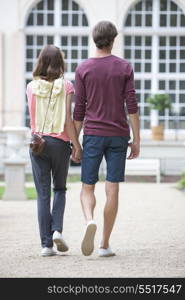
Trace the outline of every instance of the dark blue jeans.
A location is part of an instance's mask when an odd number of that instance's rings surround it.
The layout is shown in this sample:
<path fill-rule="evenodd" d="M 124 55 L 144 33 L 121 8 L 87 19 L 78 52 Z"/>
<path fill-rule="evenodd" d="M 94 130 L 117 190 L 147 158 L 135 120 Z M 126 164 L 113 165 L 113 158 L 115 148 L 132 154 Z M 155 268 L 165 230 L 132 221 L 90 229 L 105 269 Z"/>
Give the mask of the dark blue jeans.
<path fill-rule="evenodd" d="M 41 155 L 34 155 L 30 149 L 30 155 L 35 186 L 37 191 L 37 196 L 38 218 L 41 241 L 42 247 L 53 247 L 52 235 L 55 230 L 62 232 L 63 228 L 63 219 L 65 207 L 66 197 L 66 182 L 68 171 L 70 154 L 71 152 L 70 143 L 63 141 L 59 139 L 47 136 L 44 136 L 46 143 L 44 150 Z M 51 208 L 51 177 L 53 182 L 53 189 L 54 195 L 53 200 L 52 211 Z"/>

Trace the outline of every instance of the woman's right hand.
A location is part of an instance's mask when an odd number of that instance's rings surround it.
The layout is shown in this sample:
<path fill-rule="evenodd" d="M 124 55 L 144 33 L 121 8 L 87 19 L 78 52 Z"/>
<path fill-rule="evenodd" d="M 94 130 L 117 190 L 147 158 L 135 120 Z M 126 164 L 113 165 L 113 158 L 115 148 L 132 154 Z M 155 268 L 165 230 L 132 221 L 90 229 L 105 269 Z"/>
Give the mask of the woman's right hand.
<path fill-rule="evenodd" d="M 77 163 L 81 163 L 80 162 L 82 158 L 82 149 L 80 145 L 80 144 L 77 146 L 73 146 L 72 149 L 72 160 Z"/>

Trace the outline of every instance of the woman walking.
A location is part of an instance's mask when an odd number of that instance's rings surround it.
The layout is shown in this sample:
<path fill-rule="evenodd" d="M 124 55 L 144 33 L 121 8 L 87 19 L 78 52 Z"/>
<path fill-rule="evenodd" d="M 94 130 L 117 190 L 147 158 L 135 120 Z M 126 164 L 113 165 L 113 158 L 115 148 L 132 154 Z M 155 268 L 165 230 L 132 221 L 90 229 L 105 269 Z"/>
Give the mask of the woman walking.
<path fill-rule="evenodd" d="M 68 246 L 64 239 L 62 234 L 63 230 L 63 220 L 66 198 L 66 180 L 68 172 L 69 161 L 71 153 L 70 139 L 73 145 L 73 160 L 79 162 L 81 158 L 81 149 L 71 116 L 71 102 L 74 92 L 73 83 L 64 79 L 64 60 L 61 51 L 53 45 L 49 45 L 44 47 L 39 56 L 37 64 L 33 73 L 33 80 L 27 86 L 27 94 L 31 129 L 33 135 L 37 136 L 37 134 L 41 135 L 44 140 L 44 147 L 41 153 L 39 154 L 30 149 L 30 155 L 34 180 L 35 185 L 37 192 L 38 219 L 42 249 L 41 256 L 51 256 L 57 253 L 53 248 L 53 243 L 55 243 L 58 251 L 64 252 L 68 250 Z M 52 210 L 50 209 L 51 195 L 51 178 L 53 182 L 53 201 Z"/>

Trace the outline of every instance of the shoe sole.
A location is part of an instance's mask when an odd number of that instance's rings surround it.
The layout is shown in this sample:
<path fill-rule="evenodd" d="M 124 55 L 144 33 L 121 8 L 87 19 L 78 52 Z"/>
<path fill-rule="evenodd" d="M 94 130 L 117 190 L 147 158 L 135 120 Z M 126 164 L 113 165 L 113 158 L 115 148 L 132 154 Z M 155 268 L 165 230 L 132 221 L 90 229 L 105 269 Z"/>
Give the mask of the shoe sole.
<path fill-rule="evenodd" d="M 61 252 L 65 252 L 69 250 L 68 246 L 64 243 L 66 242 L 64 242 L 60 239 L 56 239 L 58 238 L 54 239 L 53 240 L 57 247 L 57 250 Z"/>
<path fill-rule="evenodd" d="M 94 239 L 97 228 L 96 224 L 89 224 L 87 228 L 86 227 L 86 231 L 81 245 L 81 250 L 84 256 L 88 256 L 91 255 L 94 249 Z"/>
<path fill-rule="evenodd" d="M 42 257 L 46 257 L 53 256 L 57 255 L 57 253 L 52 253 L 54 254 L 41 254 Z"/>
<path fill-rule="evenodd" d="M 102 257 L 109 257 L 116 256 L 116 254 L 114 253 L 111 254 L 99 255 L 97 256 Z"/>

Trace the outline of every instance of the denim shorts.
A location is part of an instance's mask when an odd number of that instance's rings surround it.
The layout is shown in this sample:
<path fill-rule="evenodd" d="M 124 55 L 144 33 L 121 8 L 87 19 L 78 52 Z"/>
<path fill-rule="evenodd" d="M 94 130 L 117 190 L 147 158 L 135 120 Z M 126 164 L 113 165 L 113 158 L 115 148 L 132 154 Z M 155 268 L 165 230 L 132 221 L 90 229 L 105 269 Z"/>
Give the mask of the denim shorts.
<path fill-rule="evenodd" d="M 88 184 L 95 184 L 99 179 L 99 168 L 103 158 L 103 156 L 105 157 L 107 168 L 106 180 L 112 182 L 121 182 L 125 180 L 125 164 L 128 145 L 128 140 L 129 142 L 130 137 L 126 136 L 103 136 L 87 135 L 83 135 L 83 148 L 82 165 L 82 169 L 81 182 Z"/>

